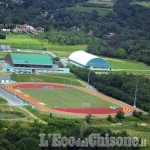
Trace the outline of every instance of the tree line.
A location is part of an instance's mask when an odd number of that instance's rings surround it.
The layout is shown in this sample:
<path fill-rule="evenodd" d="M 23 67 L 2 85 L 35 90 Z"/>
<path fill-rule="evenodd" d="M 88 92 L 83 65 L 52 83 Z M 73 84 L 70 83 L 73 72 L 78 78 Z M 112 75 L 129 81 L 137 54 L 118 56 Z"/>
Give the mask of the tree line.
<path fill-rule="evenodd" d="M 40 33 L 38 34 L 32 35 L 32 37 L 42 39 L 47 39 L 48 41 L 48 42 L 57 44 L 62 45 L 73 45 L 88 44 L 92 39 L 96 39 L 96 37 L 91 37 L 90 35 L 83 33 L 85 32 L 79 31 L 77 30 L 79 29 L 75 29 L 73 28 L 71 29 L 62 31 L 62 30 L 51 29 L 48 31 L 44 33 Z"/>

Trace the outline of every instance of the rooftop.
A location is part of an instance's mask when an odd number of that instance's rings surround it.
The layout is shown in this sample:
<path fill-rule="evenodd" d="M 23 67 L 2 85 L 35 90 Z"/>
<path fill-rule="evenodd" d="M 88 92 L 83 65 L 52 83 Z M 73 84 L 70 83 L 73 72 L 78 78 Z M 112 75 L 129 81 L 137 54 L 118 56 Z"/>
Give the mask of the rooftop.
<path fill-rule="evenodd" d="M 24 64 L 29 65 L 27 64 L 32 65 L 52 65 L 53 63 L 51 57 L 47 56 L 49 55 L 35 54 L 20 54 L 10 53 L 12 54 L 8 54 L 11 56 L 13 64 Z"/>

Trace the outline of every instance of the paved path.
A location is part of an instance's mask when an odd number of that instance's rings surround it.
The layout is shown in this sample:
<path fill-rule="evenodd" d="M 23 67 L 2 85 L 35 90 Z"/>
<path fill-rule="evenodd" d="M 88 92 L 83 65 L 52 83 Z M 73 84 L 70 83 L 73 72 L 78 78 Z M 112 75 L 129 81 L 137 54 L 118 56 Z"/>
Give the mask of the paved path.
<path fill-rule="evenodd" d="M 25 108 L 21 106 L 19 106 L 20 109 L 24 111 L 28 114 L 34 119 L 35 119 L 44 124 L 46 124 L 48 123 L 40 119 L 33 114 L 28 110 Z"/>
<path fill-rule="evenodd" d="M 12 106 L 18 106 L 18 108 L 19 108 L 25 112 L 31 116 L 29 117 L 33 117 L 32 118 L 37 120 L 42 123 L 47 124 L 45 121 L 43 121 L 30 112 L 30 111 L 23 107 L 21 106 L 25 106 L 28 105 L 28 104 L 24 102 L 15 96 L 0 88 L 0 97 L 1 97 L 6 100 L 7 100 L 8 104 L 9 105 Z M 7 105 L 7 104 L 1 104 L 3 105 Z"/>

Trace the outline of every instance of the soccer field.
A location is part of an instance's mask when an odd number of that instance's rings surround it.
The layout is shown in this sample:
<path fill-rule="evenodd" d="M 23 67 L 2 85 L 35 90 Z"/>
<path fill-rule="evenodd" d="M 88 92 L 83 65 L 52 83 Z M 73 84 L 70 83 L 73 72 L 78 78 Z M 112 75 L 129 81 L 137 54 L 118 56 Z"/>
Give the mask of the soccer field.
<path fill-rule="evenodd" d="M 90 103 L 90 107 L 108 107 L 113 105 L 113 104 L 109 102 L 99 98 L 95 96 L 80 90 L 71 88 L 57 89 L 52 89 L 47 88 L 43 89 L 21 89 L 23 92 L 38 100 L 44 105 L 48 107 L 54 108 L 55 107 L 66 108 L 83 107 L 89 107 L 89 105 Z"/>

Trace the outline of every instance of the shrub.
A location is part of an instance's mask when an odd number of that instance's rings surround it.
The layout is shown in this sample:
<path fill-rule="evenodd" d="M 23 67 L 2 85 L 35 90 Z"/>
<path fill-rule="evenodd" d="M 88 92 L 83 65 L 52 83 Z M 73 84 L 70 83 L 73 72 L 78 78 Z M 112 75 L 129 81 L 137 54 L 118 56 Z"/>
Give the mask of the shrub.
<path fill-rule="evenodd" d="M 132 114 L 134 116 L 132 117 L 140 118 L 141 118 L 141 117 L 143 113 L 141 112 L 137 112 L 135 109 Z"/>
<path fill-rule="evenodd" d="M 91 119 L 91 114 L 90 114 L 86 116 L 85 121 L 88 123 L 90 123 Z"/>
<path fill-rule="evenodd" d="M 0 32 L 0 39 L 6 39 L 6 33 Z"/>
<path fill-rule="evenodd" d="M 112 116 L 110 115 L 108 115 L 107 119 L 108 121 L 112 121 Z"/>
<path fill-rule="evenodd" d="M 122 111 L 118 111 L 117 115 L 116 113 L 116 118 L 121 119 L 125 118 L 124 117 L 124 112 L 121 110 Z"/>

